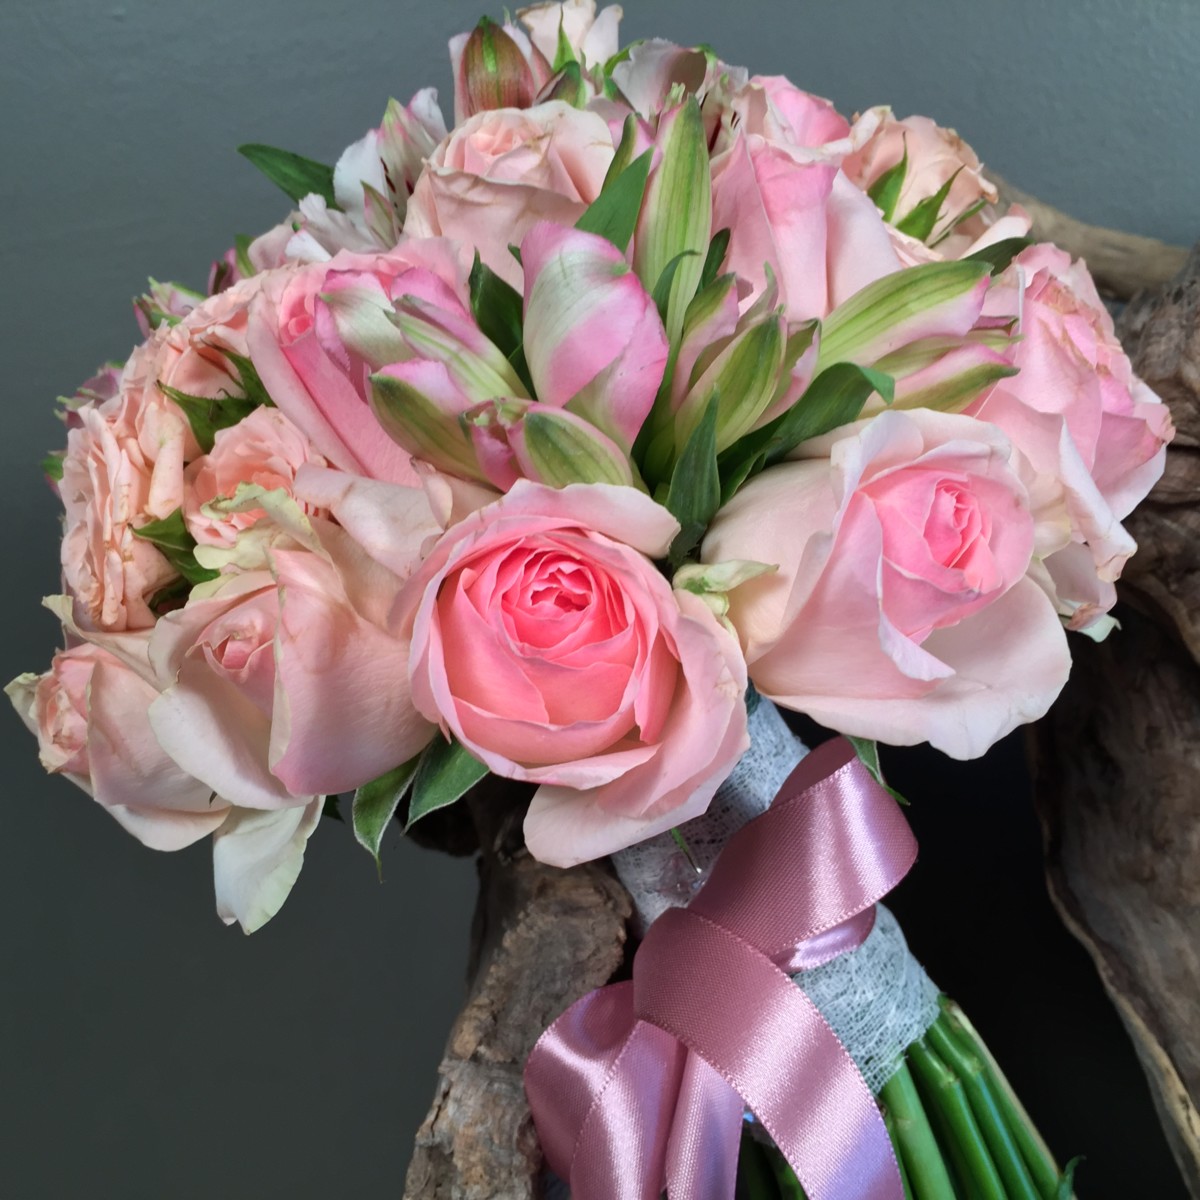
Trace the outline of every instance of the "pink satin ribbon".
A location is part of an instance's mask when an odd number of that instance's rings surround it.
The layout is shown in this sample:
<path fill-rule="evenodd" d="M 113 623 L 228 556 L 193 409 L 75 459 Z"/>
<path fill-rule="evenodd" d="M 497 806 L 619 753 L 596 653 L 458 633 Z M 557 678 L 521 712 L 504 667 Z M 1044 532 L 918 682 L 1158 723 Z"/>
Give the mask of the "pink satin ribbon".
<path fill-rule="evenodd" d="M 750 1108 L 781 1149 L 811 1200 L 904 1200 L 899 1170 L 876 1101 L 836 1034 L 788 974 L 814 967 L 862 943 L 874 924 L 874 903 L 899 883 L 916 858 L 916 842 L 895 801 L 874 781 L 845 740 L 837 739 L 808 754 L 785 783 L 769 809 L 730 839 L 700 892 L 687 909 L 670 909 L 651 926 L 634 959 L 633 980 L 596 990 L 571 1006 L 538 1041 L 525 1068 L 525 1086 L 541 1144 L 551 1168 L 569 1183 L 574 1200 L 658 1200 L 665 1186 L 671 1200 L 732 1200 L 744 1106 Z"/>

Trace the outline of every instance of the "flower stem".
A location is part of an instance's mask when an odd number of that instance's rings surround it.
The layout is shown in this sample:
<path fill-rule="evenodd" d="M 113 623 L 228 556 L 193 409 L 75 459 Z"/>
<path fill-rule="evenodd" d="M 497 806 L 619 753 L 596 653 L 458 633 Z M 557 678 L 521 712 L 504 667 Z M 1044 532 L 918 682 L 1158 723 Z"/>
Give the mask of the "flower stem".
<path fill-rule="evenodd" d="M 914 1195 L 905 1164 L 904 1157 L 899 1148 L 899 1136 L 897 1132 L 895 1120 L 889 1110 L 885 1106 L 882 1110 L 883 1120 L 890 1140 L 893 1146 L 904 1192 L 905 1200 L 915 1200 Z"/>
<path fill-rule="evenodd" d="M 908 1174 L 908 1187 L 914 1200 L 956 1200 L 956 1194 L 908 1066 L 904 1064 L 886 1083 L 880 1093 L 897 1157 Z"/>
<path fill-rule="evenodd" d="M 960 1079 L 972 1113 L 982 1133 L 1010 1200 L 1043 1200 L 1025 1164 L 1013 1134 L 1007 1126 L 981 1059 L 960 1045 L 950 1032 L 944 1016 L 939 1016 L 925 1034 L 927 1044 Z"/>
<path fill-rule="evenodd" d="M 737 1200 L 780 1200 L 780 1194 L 766 1150 L 755 1138 L 744 1132 L 740 1144 L 737 1174 Z"/>
<path fill-rule="evenodd" d="M 961 1081 L 930 1047 L 922 1037 L 909 1047 L 907 1054 L 919 1090 L 931 1113 L 971 1200 L 1007 1200 L 1004 1186 L 973 1115 Z"/>
<path fill-rule="evenodd" d="M 1042 1200 L 1055 1200 L 1059 1195 L 1060 1174 L 1054 1159 L 992 1055 L 960 1008 L 947 998 L 942 997 L 940 1003 L 947 1028 L 959 1043 L 982 1061 L 1004 1120 L 1014 1138 Z"/>

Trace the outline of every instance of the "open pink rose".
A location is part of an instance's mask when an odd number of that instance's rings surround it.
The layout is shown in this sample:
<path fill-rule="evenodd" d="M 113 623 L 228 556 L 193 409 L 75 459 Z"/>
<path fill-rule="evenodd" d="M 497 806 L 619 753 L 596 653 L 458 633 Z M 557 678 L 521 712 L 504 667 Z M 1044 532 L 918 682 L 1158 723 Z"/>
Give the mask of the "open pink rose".
<path fill-rule="evenodd" d="M 477 248 L 484 263 L 520 291 L 522 285 L 521 268 L 507 248 L 520 242 L 535 223 L 545 219 L 570 227 L 598 196 L 615 151 L 607 123 L 595 113 L 577 110 L 564 102 L 552 101 L 523 110 L 503 109 L 480 112 L 457 127 L 434 151 L 410 198 L 406 231 L 419 237 L 446 236 Z"/>
<path fill-rule="evenodd" d="M 1174 432 L 1168 408 L 1135 375 L 1085 266 L 1054 246 L 1043 244 L 1024 249 L 993 289 L 988 302 L 993 310 L 1023 313 L 1014 358 L 1019 374 L 1001 381 L 967 412 L 1000 426 L 1041 475 L 1056 485 L 1073 541 L 1090 549 L 1097 581 L 1111 586 L 1136 546 L 1119 522 L 1144 498 L 1164 470 L 1166 447 Z M 1081 595 L 1067 580 L 1080 581 L 1080 561 L 1076 556 L 1069 571 L 1064 563 L 1057 571 L 1067 612 L 1075 613 L 1079 603 L 1092 615 L 1102 615 L 1105 605 L 1098 602 L 1096 580 L 1089 580 Z M 1110 586 L 1100 589 L 1110 607 L 1116 594 Z"/>
<path fill-rule="evenodd" d="M 884 413 L 804 446 L 808 458 L 770 468 L 742 489 L 718 515 L 702 547 L 705 562 L 742 559 L 778 564 L 778 572 L 754 579 L 731 592 L 729 616 L 743 641 L 751 679 L 763 694 L 847 734 L 903 745 L 926 741 L 957 758 L 974 758 L 1017 725 L 1041 717 L 1066 680 L 1070 660 L 1062 627 L 1043 590 L 1028 576 L 1036 530 L 1025 486 L 1010 463 L 1010 446 L 998 429 L 971 418 L 919 409 Z"/>
<path fill-rule="evenodd" d="M 292 496 L 296 472 L 305 462 L 325 467 L 325 459 L 315 452 L 306 438 L 277 408 L 262 405 L 237 424 L 217 432 L 212 452 L 192 462 L 185 472 L 184 518 L 189 531 L 200 545 L 233 546 L 240 532 L 253 526 L 265 515 L 261 509 L 217 513 L 205 507 L 216 499 L 233 497 L 240 484 L 252 484 L 268 490 L 281 490 Z"/>
<path fill-rule="evenodd" d="M 408 641 L 389 631 L 389 609 L 404 580 L 367 557 L 342 530 L 315 517 L 315 536 L 307 547 L 280 538 L 269 549 L 270 570 L 248 570 L 192 594 L 186 606 L 161 618 L 153 632 L 149 653 L 165 690 L 151 708 L 151 724 L 163 748 L 182 766 L 234 805 L 269 810 L 307 805 L 313 796 L 351 790 L 408 759 L 425 745 L 434 730 L 413 710 L 407 681 Z M 414 562 L 424 539 L 436 529 L 422 491 L 406 491 L 411 510 L 409 556 Z"/>
<path fill-rule="evenodd" d="M 983 175 L 979 159 L 972 148 L 953 130 L 940 126 L 925 116 L 911 116 L 898 121 L 887 108 L 868 110 L 855 124 L 869 127 L 866 142 L 847 157 L 842 165 L 848 177 L 865 192 L 908 154 L 903 181 L 890 218 L 898 226 L 922 202 L 936 195 L 946 183 L 950 187 L 931 230 L 924 240 L 935 243 L 953 231 L 964 246 L 980 234 L 990 221 L 979 215 L 981 208 L 995 203 L 998 195 L 995 185 Z"/>
<path fill-rule="evenodd" d="M 272 400 L 330 464 L 350 472 L 406 484 L 416 483 L 408 453 L 384 434 L 368 403 L 367 371 L 360 357 L 348 352 L 321 297 L 348 286 L 376 299 L 373 308 L 387 335 L 399 337 L 382 312 L 393 295 L 448 295 L 456 309 L 467 312 L 470 258 L 457 247 L 439 239 L 405 239 L 387 254 L 340 253 L 329 261 L 267 275 L 250 319 L 248 338 L 251 357 Z"/>
<path fill-rule="evenodd" d="M 209 787 L 184 772 L 161 748 L 149 726 L 148 711 L 159 692 L 145 677 L 107 649 L 85 643 L 55 655 L 50 671 L 39 677 L 21 676 L 7 690 L 20 716 L 38 737 L 41 762 L 48 772 L 65 775 L 99 802 L 117 821 L 147 846 L 162 850 L 179 849 L 214 831 L 225 819 L 229 805 L 213 797 Z M 125 641 L 145 640 L 146 635 L 125 635 Z"/>
<path fill-rule="evenodd" d="M 429 720 L 439 722 L 496 773 L 540 784 L 526 819 L 526 843 L 537 858 L 563 867 L 615 851 L 703 812 L 718 786 L 746 746 L 745 668 L 737 645 L 698 597 L 673 591 L 650 559 L 663 556 L 678 527 L 668 512 L 632 488 L 576 484 L 559 490 L 520 480 L 509 493 L 448 529 L 413 577 L 400 604 L 411 605 L 413 702 Z"/>
<path fill-rule="evenodd" d="M 768 270 L 774 275 L 787 318 L 793 322 L 822 317 L 868 284 L 900 268 L 888 229 L 875 205 L 831 163 L 815 159 L 789 145 L 770 142 L 759 134 L 741 134 L 713 162 L 713 227 L 732 230 L 725 268 L 748 281 L 754 288 L 742 307 L 764 293 L 768 285 Z"/>

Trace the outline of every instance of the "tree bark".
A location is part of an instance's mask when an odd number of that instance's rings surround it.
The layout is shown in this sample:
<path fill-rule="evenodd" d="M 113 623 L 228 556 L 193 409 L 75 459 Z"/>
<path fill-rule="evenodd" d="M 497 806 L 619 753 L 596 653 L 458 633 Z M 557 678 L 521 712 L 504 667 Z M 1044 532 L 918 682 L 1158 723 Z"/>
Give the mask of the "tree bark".
<path fill-rule="evenodd" d="M 522 1076 L 526 1058 L 544 1029 L 576 999 L 607 982 L 622 965 L 631 900 L 605 862 L 564 870 L 539 864 L 525 851 L 520 832 L 524 809 L 519 792 L 504 781 L 487 780 L 469 800 L 480 844 L 480 890 L 472 936 L 469 996 L 449 1035 L 433 1105 L 417 1135 L 405 1189 L 405 1200 L 533 1200 L 538 1196 L 542 1157 L 524 1094 Z"/>
<path fill-rule="evenodd" d="M 1200 1195 L 1200 793 L 1200 245 L 1175 281 L 1132 302 L 1118 327 L 1137 372 L 1170 406 L 1179 432 L 1168 453 L 1164 478 L 1126 524 L 1140 546 L 1122 578 L 1122 629 L 1100 645 L 1077 644 L 1072 679 L 1047 718 L 1035 728 L 1036 792 L 1046 834 L 1048 875 L 1052 897 L 1069 927 L 1086 946 L 1138 1050 L 1171 1146 L 1193 1196 Z"/>

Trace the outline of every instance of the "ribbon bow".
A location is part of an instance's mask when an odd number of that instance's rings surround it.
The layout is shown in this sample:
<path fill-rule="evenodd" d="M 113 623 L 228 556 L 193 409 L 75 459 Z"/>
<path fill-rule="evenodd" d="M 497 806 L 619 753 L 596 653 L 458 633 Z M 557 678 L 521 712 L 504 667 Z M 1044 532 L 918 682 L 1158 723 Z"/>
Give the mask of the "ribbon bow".
<path fill-rule="evenodd" d="M 839 738 L 810 752 L 785 783 L 768 810 L 731 837 L 700 892 L 688 907 L 668 910 L 651 926 L 634 959 L 632 980 L 598 989 L 575 1003 L 546 1031 L 530 1055 L 524 1075 L 527 1095 L 547 1161 L 569 1185 L 574 1200 L 658 1200 L 665 1186 L 672 1200 L 732 1200 L 744 1106 L 751 1109 L 787 1158 L 810 1200 L 904 1200 L 899 1170 L 879 1109 L 863 1078 L 829 1024 L 790 977 L 860 945 L 874 925 L 874 903 L 894 887 L 916 860 L 916 842 L 896 803 L 868 773 L 845 740 Z"/>

